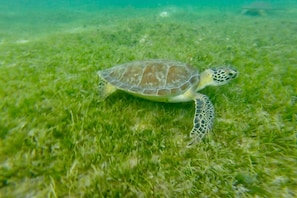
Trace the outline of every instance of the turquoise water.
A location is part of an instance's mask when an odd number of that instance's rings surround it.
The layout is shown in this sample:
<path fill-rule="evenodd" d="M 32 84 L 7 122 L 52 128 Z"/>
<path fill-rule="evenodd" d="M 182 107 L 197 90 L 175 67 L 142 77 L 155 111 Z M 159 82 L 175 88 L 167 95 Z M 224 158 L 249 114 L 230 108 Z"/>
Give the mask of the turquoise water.
<path fill-rule="evenodd" d="M 199 1 L 189 0 L 161 1 L 153 0 L 152 1 L 120 0 L 105 1 L 101 0 L 69 0 L 47 1 L 43 0 L 39 1 L 29 0 L 17 0 L 13 1 L 7 0 L 2 0 L 0 6 L 0 39 L 3 41 L 9 38 L 13 34 L 17 35 L 22 34 L 48 33 L 64 27 L 66 28 L 71 23 L 78 23 L 82 22 L 87 23 L 96 19 L 96 13 L 101 14 L 103 11 L 106 16 L 114 16 L 122 13 L 127 16 L 134 17 L 137 10 L 141 13 L 143 9 L 150 9 L 151 13 L 162 11 L 171 12 L 171 17 L 174 11 L 176 15 L 184 15 L 192 9 L 199 9 L 199 12 L 218 11 L 223 15 L 229 12 L 240 15 L 244 7 L 250 5 L 254 2 L 263 3 L 265 5 L 259 8 L 260 12 L 256 11 L 256 14 L 253 13 L 249 15 L 258 15 L 264 7 L 264 14 L 272 18 L 291 17 L 288 14 L 295 12 L 297 2 L 293 0 L 281 1 L 282 0 L 260 1 L 243 1 L 239 0 L 211 1 L 197 0 Z M 130 14 L 126 9 L 135 9 Z M 183 8 L 184 13 L 180 12 Z M 180 9 L 178 14 L 176 11 Z M 43 26 L 47 26 L 46 30 Z M 118 9 L 125 9 L 123 10 L 116 10 Z"/>
<path fill-rule="evenodd" d="M 4 0 L 3 6 L 7 5 L 8 6 L 13 6 L 21 8 L 55 8 L 68 7 L 68 6 L 72 7 L 89 6 L 93 8 L 108 7 L 108 6 L 121 7 L 125 6 L 146 7 L 153 7 L 171 5 L 181 5 L 204 6 L 229 6 L 240 5 L 243 3 L 248 3 L 252 1 L 231 0 L 226 1 L 218 1 L 220 0 L 215 1 L 211 0 L 207 1 L 201 0 L 177 0 L 173 1 L 151 0 L 142 1 L 134 0 L 104 0 L 106 1 L 100 0 L 75 0 L 73 1 L 69 0 L 47 1 L 43 0 L 39 1 L 29 0 L 18 0 L 14 1 Z M 283 2 L 282 0 L 277 2 Z M 276 1 L 271 1 L 274 2 Z"/>
<path fill-rule="evenodd" d="M 218 0 L 210 0 L 206 1 L 202 0 L 170 0 L 172 1 L 152 0 L 141 1 L 135 0 L 82 0 L 65 0 L 49 1 L 42 0 L 38 1 L 34 0 L 16 0 L 12 1 L 8 0 L 2 0 L 0 8 L 7 8 L 11 10 L 18 9 L 46 9 L 73 8 L 87 8 L 92 9 L 110 7 L 124 7 L 128 6 L 139 7 L 153 7 L 173 5 L 180 6 L 188 5 L 189 6 L 204 6 L 222 8 L 238 7 L 249 4 L 255 2 L 262 2 L 269 3 L 273 4 L 277 6 L 284 6 L 291 5 L 297 2 L 293 0 L 273 0 L 267 1 L 241 0 L 226 0 L 222 1 Z"/>

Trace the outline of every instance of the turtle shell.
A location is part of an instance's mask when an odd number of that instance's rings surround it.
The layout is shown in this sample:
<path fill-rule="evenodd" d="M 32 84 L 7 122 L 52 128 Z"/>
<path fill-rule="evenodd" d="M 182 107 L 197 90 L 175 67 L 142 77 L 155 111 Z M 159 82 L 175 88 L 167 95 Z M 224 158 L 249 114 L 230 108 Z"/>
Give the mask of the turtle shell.
<path fill-rule="evenodd" d="M 196 88 L 199 82 L 200 75 L 197 69 L 191 66 L 181 62 L 176 61 L 160 60 L 148 60 L 144 61 L 137 61 L 119 65 L 113 67 L 105 70 L 98 71 L 99 76 L 117 88 L 124 91 L 134 94 L 142 96 L 148 96 L 167 97 L 174 96 L 182 94 L 191 88 Z"/>

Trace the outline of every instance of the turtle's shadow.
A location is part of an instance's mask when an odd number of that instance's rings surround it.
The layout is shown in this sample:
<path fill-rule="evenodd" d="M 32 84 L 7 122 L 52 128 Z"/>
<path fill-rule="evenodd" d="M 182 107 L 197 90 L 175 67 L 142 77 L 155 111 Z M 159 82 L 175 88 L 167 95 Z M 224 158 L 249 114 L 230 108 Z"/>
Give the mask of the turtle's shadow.
<path fill-rule="evenodd" d="M 124 102 L 128 105 L 135 106 L 135 108 L 145 108 L 149 110 L 151 109 L 155 110 L 161 108 L 159 109 L 170 110 L 175 109 L 179 110 L 190 109 L 194 106 L 194 101 L 184 102 L 170 103 L 162 102 L 158 102 L 145 99 L 133 96 L 129 94 L 120 91 L 118 92 L 117 92 L 105 99 L 105 102 L 110 103 L 108 104 L 112 105 L 118 102 Z"/>
<path fill-rule="evenodd" d="M 182 122 L 187 123 L 188 127 L 190 127 L 194 113 L 194 101 L 185 102 L 181 103 L 171 103 L 157 102 L 144 99 L 140 98 L 127 94 L 123 92 L 116 92 L 104 101 L 102 101 L 106 103 L 104 108 L 108 108 L 113 111 L 112 109 L 115 105 L 114 113 L 120 115 L 127 114 L 127 118 L 131 116 L 131 111 L 134 116 L 139 116 L 140 119 L 146 119 L 153 124 L 155 122 L 167 125 L 169 124 L 166 122 Z M 119 112 L 118 107 L 121 107 Z"/>

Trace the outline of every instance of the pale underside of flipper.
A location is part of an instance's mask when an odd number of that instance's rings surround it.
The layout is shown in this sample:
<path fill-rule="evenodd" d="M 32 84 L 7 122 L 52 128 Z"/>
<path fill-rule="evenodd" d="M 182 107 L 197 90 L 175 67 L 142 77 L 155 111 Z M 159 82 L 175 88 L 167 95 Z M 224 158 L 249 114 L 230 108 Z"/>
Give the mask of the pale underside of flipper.
<path fill-rule="evenodd" d="M 191 141 L 187 146 L 191 146 L 195 144 L 202 140 L 202 139 L 212 128 L 214 120 L 214 107 L 208 97 L 202 94 L 197 93 L 194 100 L 195 100 L 195 113 L 193 121 L 193 127 L 190 133 Z"/>

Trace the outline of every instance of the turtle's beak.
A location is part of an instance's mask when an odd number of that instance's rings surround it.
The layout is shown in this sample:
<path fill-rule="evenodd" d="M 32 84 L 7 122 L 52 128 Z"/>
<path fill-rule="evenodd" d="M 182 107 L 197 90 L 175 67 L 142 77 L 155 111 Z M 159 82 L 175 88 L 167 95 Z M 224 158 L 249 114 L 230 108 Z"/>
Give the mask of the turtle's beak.
<path fill-rule="evenodd" d="M 237 70 L 233 68 L 229 68 L 228 71 L 229 69 L 228 73 L 228 77 L 229 75 L 230 79 L 235 79 L 238 75 L 238 71 Z"/>

